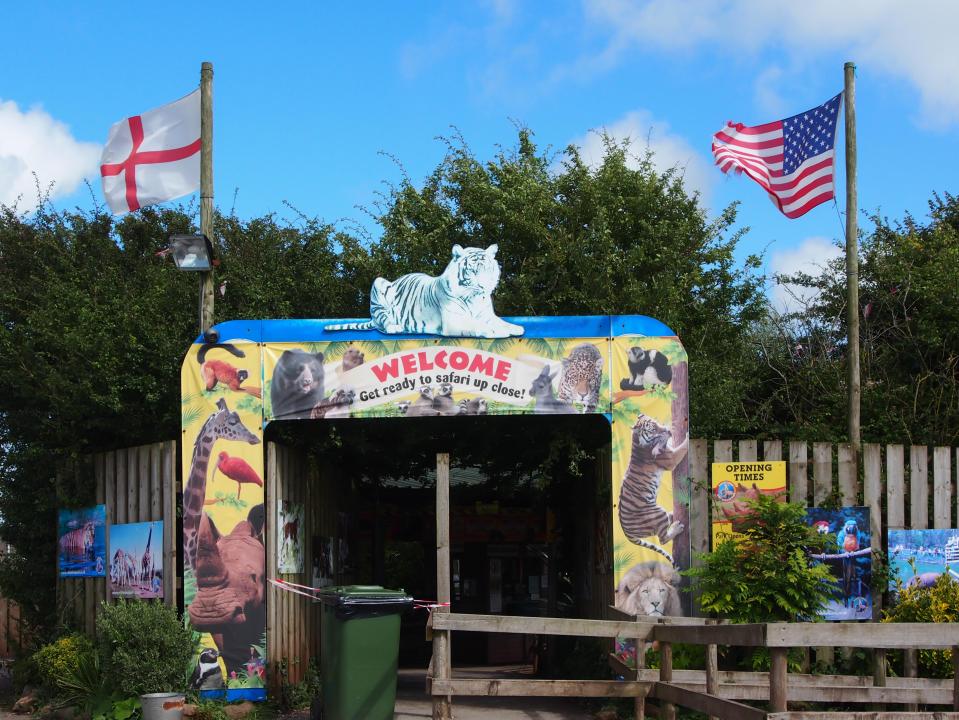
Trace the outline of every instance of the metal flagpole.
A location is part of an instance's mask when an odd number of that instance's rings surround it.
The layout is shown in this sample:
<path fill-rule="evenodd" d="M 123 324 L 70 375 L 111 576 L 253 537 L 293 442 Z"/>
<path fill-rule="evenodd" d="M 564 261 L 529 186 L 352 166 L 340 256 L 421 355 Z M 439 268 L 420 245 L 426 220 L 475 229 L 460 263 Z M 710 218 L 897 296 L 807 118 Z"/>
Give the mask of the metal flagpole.
<path fill-rule="evenodd" d="M 201 68 L 201 146 L 200 169 L 200 232 L 212 241 L 213 232 L 213 67 L 211 62 L 203 62 Z M 212 267 L 210 271 L 201 273 L 199 303 L 200 332 L 205 339 L 213 325 L 214 305 L 214 289 L 213 272 Z M 216 338 L 210 338 L 214 343 Z"/>
<path fill-rule="evenodd" d="M 854 477 L 858 478 L 858 472 L 861 448 L 860 425 L 860 397 L 861 393 L 860 378 L 858 264 L 857 189 L 857 156 L 855 110 L 855 75 L 856 65 L 852 62 L 845 62 L 844 69 L 845 129 L 846 149 L 846 240 L 848 363 L 848 437 L 852 453 Z"/>

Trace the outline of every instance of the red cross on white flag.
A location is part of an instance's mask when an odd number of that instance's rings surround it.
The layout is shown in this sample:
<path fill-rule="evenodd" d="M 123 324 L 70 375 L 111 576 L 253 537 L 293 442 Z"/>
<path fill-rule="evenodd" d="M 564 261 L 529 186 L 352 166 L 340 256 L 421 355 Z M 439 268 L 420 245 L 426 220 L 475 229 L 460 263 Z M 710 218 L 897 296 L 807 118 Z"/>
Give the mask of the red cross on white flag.
<path fill-rule="evenodd" d="M 180 100 L 126 119 L 112 126 L 100 160 L 103 191 L 108 204 L 115 215 L 134 211 L 142 207 L 176 198 L 198 190 L 200 183 L 200 91 L 196 90 Z"/>

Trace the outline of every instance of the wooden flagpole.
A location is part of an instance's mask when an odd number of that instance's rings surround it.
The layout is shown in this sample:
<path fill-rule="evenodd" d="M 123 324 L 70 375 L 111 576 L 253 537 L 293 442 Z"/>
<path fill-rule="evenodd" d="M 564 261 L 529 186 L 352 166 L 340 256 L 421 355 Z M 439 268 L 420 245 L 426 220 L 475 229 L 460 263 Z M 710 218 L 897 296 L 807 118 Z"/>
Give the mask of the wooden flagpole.
<path fill-rule="evenodd" d="M 858 474 L 861 446 L 860 419 L 860 397 L 861 393 L 860 376 L 858 262 L 857 191 L 857 157 L 855 107 L 855 75 L 856 65 L 852 62 L 845 62 L 844 69 L 845 131 L 846 149 L 846 244 L 848 357 L 848 437 L 851 450 L 854 476 L 858 479 Z"/>
<path fill-rule="evenodd" d="M 200 232 L 212 240 L 213 233 L 213 67 L 211 62 L 203 62 L 201 66 L 201 146 L 200 169 Z M 213 269 L 201 274 L 199 303 L 200 333 L 206 338 L 213 323 L 214 309 L 214 292 Z M 209 338 L 215 342 L 216 338 Z"/>

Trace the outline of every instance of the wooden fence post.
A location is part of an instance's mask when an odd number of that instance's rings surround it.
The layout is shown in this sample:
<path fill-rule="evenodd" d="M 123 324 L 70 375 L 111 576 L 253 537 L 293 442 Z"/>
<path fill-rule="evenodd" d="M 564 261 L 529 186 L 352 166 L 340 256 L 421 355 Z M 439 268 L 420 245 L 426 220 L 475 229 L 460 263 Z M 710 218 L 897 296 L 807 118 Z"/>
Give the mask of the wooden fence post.
<path fill-rule="evenodd" d="M 706 645 L 706 692 L 711 696 L 718 696 L 718 647 L 715 643 Z M 717 716 L 710 715 L 708 720 L 720 720 Z M 714 625 L 716 621 L 707 621 L 706 625 Z"/>
<path fill-rule="evenodd" d="M 769 678 L 769 706 L 770 712 L 787 712 L 788 696 L 788 668 L 787 659 L 788 649 L 784 647 L 774 647 L 769 649 L 771 662 Z"/>
<path fill-rule="evenodd" d="M 449 491 L 449 454 L 439 453 L 436 460 L 436 518 L 437 602 L 441 604 L 450 602 L 450 590 Z M 451 661 L 450 630 L 433 630 L 433 657 L 432 662 L 434 677 L 441 680 L 451 680 Z M 432 698 L 432 720 L 452 720 L 451 696 L 434 696 Z M 449 612 L 449 607 L 437 607 L 433 612 Z"/>
<path fill-rule="evenodd" d="M 660 665 L 660 682 L 672 682 L 672 664 L 673 660 L 671 643 L 660 641 L 660 652 L 661 656 Z M 664 702 L 661 707 L 662 717 L 666 720 L 676 720 L 676 706 L 672 703 Z"/>

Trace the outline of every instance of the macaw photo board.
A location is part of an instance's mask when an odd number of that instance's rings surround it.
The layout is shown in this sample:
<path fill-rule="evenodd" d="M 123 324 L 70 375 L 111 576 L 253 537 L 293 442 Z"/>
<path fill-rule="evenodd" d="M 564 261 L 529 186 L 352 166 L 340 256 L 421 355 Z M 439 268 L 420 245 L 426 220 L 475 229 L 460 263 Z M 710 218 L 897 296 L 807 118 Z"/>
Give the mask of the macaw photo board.
<path fill-rule="evenodd" d="M 870 513 L 868 507 L 855 506 L 835 509 L 807 508 L 807 522 L 823 534 L 835 538 L 822 556 L 815 556 L 818 562 L 826 563 L 834 577 L 834 589 L 832 597 L 821 615 L 824 620 L 831 621 L 854 620 L 871 620 L 873 611 L 871 586 L 872 580 L 872 547 L 870 527 Z"/>

